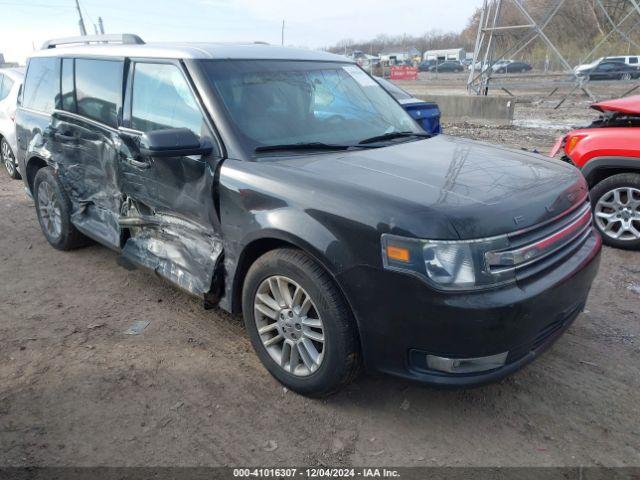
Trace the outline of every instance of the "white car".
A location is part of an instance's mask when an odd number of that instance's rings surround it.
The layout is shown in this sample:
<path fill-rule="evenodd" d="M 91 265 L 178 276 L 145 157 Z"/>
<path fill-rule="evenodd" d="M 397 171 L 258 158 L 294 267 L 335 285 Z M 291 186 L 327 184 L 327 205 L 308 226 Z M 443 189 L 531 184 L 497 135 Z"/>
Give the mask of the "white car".
<path fill-rule="evenodd" d="M 14 179 L 19 179 L 20 175 L 17 168 L 17 163 L 15 158 L 16 144 L 15 116 L 18 93 L 23 81 L 24 73 L 24 68 L 8 68 L 6 69 L 0 69 L 0 154 L 2 162 L 10 177 Z"/>

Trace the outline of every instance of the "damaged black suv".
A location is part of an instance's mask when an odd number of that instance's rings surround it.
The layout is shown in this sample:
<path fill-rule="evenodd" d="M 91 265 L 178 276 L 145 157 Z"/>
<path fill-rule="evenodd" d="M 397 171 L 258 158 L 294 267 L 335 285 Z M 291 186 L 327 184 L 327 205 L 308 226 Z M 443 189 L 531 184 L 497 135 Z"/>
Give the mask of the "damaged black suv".
<path fill-rule="evenodd" d="M 552 159 L 447 136 L 429 137 L 382 87 L 355 64 L 338 55 L 255 44 L 146 44 L 133 35 L 52 40 L 31 56 L 17 113 L 18 160 L 21 174 L 34 200 L 43 234 L 56 249 L 69 250 L 85 244 L 88 237 L 121 253 L 121 262 L 146 268 L 203 300 L 204 305 L 242 313 L 255 351 L 269 372 L 290 389 L 309 395 L 326 395 L 351 381 L 362 363 L 369 369 L 435 385 L 472 386 L 499 379 L 531 361 L 565 331 L 583 308 L 598 266 L 601 239 L 593 229 L 586 182 L 574 167 Z"/>

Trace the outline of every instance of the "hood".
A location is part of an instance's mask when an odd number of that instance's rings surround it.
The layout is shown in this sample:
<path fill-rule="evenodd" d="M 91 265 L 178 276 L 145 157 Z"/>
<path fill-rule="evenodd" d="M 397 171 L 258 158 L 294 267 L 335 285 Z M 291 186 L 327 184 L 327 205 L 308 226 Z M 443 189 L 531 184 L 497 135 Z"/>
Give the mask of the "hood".
<path fill-rule="evenodd" d="M 600 102 L 591 105 L 592 108 L 601 112 L 614 112 L 626 114 L 640 114 L 640 95 L 639 95 L 618 99 Z"/>
<path fill-rule="evenodd" d="M 430 231 L 430 225 L 423 224 L 425 218 L 447 219 L 460 239 L 475 239 L 508 233 L 532 226 L 555 217 L 576 203 L 584 201 L 588 191 L 584 180 L 576 168 L 563 162 L 521 151 L 492 146 L 487 144 L 442 135 L 422 141 L 408 142 L 385 148 L 311 156 L 277 163 L 302 170 L 316 180 L 342 184 L 340 191 L 367 191 L 368 202 L 378 202 L 380 206 L 367 204 L 367 211 L 375 210 L 383 215 L 390 205 L 403 210 L 394 215 L 406 224 L 399 224 L 385 217 L 379 220 L 400 231 L 424 238 Z"/>

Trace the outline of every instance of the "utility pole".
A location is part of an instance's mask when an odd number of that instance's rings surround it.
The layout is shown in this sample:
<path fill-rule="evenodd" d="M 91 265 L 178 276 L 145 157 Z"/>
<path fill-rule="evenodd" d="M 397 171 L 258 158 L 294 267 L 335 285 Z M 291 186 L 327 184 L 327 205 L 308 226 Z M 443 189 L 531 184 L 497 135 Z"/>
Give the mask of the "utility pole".
<path fill-rule="evenodd" d="M 283 47 L 284 43 L 284 35 L 285 25 L 285 21 L 284 18 L 282 22 L 281 39 L 281 44 Z"/>
<path fill-rule="evenodd" d="M 79 17 L 79 24 L 80 32 L 82 36 L 86 36 L 87 34 L 84 21 L 80 7 L 79 2 L 79 0 L 75 0 L 77 10 Z"/>
<path fill-rule="evenodd" d="M 98 17 L 98 19 L 99 33 L 103 35 L 105 34 L 104 27 L 104 25 L 102 17 Z"/>

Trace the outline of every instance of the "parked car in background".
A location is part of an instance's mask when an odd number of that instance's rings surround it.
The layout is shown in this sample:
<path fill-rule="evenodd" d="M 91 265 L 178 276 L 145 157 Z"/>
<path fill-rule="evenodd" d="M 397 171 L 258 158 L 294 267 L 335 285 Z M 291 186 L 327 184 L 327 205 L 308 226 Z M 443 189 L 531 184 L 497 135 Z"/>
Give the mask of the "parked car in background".
<path fill-rule="evenodd" d="M 11 178 L 15 179 L 19 179 L 20 175 L 18 171 L 15 154 L 16 150 L 15 115 L 17 99 L 24 75 L 24 69 L 20 68 L 9 68 L 7 69 L 0 69 L 0 156 L 5 169 Z"/>
<path fill-rule="evenodd" d="M 435 64 L 430 67 L 429 71 L 433 72 L 444 73 L 460 72 L 464 71 L 464 68 L 460 62 L 456 61 L 446 61 L 444 62 Z"/>
<path fill-rule="evenodd" d="M 84 245 L 87 236 L 118 252 L 121 263 L 149 270 L 201 299 L 203 305 L 243 314 L 249 340 L 266 369 L 286 387 L 302 394 L 318 396 L 331 394 L 354 379 L 362 362 L 369 369 L 429 384 L 467 387 L 502 379 L 535 359 L 567 330 L 583 309 L 599 265 L 601 238 L 593 229 L 586 182 L 576 167 L 537 155 L 460 138 L 427 135 L 381 85 L 346 57 L 323 52 L 255 44 L 145 44 L 139 37 L 110 35 L 49 41 L 30 57 L 16 116 L 19 167 L 28 191 L 32 194 L 43 235 L 54 248 L 67 251 Z"/>
<path fill-rule="evenodd" d="M 637 68 L 622 62 L 605 61 L 596 65 L 591 69 L 581 71 L 578 75 L 595 81 L 602 80 L 628 80 L 640 78 L 640 72 Z"/>
<path fill-rule="evenodd" d="M 420 72 L 425 72 L 429 71 L 430 67 L 431 67 L 436 64 L 436 60 L 424 60 L 418 64 L 418 68 Z"/>
<path fill-rule="evenodd" d="M 559 139 L 550 154 L 553 158 L 562 150 L 564 159 L 581 169 L 591 190 L 591 199 L 596 228 L 600 231 L 606 244 L 614 247 L 630 249 L 640 249 L 640 95 L 623 99 L 600 102 L 591 106 L 602 113 L 601 118 L 586 128 L 573 131 Z"/>
<path fill-rule="evenodd" d="M 483 72 L 489 68 L 489 64 L 485 64 L 481 61 L 477 61 L 474 68 L 474 65 L 472 60 L 467 68 L 470 70 L 473 68 L 478 72 L 482 71 Z M 508 59 L 506 60 L 499 60 L 493 64 L 491 68 L 494 71 L 503 67 L 514 61 Z"/>
<path fill-rule="evenodd" d="M 523 73 L 532 70 L 532 66 L 526 62 L 518 61 L 510 61 L 507 63 L 497 64 L 493 66 L 493 71 L 500 74 L 513 73 Z"/>
<path fill-rule="evenodd" d="M 441 133 L 441 126 L 440 119 L 441 113 L 437 104 L 433 102 L 427 102 L 414 97 L 409 93 L 399 87 L 390 81 L 380 77 L 374 77 L 378 83 L 398 101 L 402 106 L 419 124 L 429 134 L 436 135 Z"/>
<path fill-rule="evenodd" d="M 624 56 L 619 56 L 601 57 L 594 61 L 590 63 L 577 66 L 574 70 L 576 74 L 580 74 L 585 71 L 592 70 L 601 63 L 606 62 L 621 62 L 633 67 L 638 68 L 640 67 L 640 56 L 636 55 L 622 55 Z"/>

